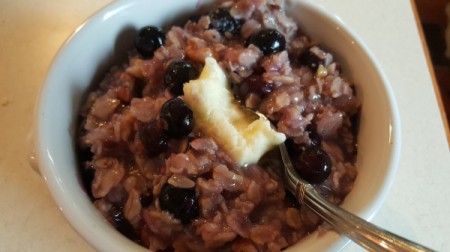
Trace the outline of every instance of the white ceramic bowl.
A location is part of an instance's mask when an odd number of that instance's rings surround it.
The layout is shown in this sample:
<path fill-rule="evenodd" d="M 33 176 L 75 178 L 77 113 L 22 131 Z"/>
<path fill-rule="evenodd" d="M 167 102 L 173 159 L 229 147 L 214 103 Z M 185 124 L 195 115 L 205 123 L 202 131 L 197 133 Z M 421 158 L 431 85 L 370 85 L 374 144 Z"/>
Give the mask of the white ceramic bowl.
<path fill-rule="evenodd" d="M 63 46 L 55 58 L 42 91 L 36 116 L 35 139 L 36 156 L 41 173 L 45 179 L 54 198 L 65 216 L 78 233 L 95 248 L 101 251 L 145 251 L 145 249 L 135 244 L 116 231 L 96 210 L 82 189 L 77 171 L 74 138 L 77 114 L 83 97 L 89 86 L 103 76 L 107 69 L 125 57 L 127 51 L 132 45 L 134 32 L 141 27 L 149 24 L 164 26 L 171 23 L 181 15 L 186 16 L 198 10 L 199 0 L 178 0 L 164 1 L 130 0 L 115 2 L 100 11 L 79 27 Z M 322 46 L 334 54 L 337 61 L 341 63 L 347 78 L 356 83 L 358 96 L 362 99 L 362 106 L 359 139 L 359 153 L 357 161 L 358 176 L 353 189 L 347 197 L 342 207 L 366 219 L 370 219 L 381 205 L 390 187 L 396 165 L 400 147 L 399 116 L 389 83 L 370 51 L 354 33 L 337 17 L 311 1 L 303 0 L 288 0 L 287 4 L 289 13 L 309 36 L 321 42 Z M 332 232 L 321 235 L 314 233 L 288 250 L 296 251 L 336 251 L 344 247 L 348 240 Z M 204 4 L 212 1 L 200 1 Z"/>

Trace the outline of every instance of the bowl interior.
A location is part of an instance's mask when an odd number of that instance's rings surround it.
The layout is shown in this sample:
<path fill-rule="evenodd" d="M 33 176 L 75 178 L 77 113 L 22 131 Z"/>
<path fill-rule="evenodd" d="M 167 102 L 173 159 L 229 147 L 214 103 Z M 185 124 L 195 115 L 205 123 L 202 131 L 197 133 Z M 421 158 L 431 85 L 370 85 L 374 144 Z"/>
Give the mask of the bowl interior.
<path fill-rule="evenodd" d="M 56 57 L 48 74 L 46 84 L 42 90 L 37 117 L 37 151 L 40 169 L 58 205 L 73 227 L 95 248 L 103 251 L 112 250 L 116 251 L 145 250 L 127 239 L 110 226 L 96 210 L 84 192 L 78 179 L 74 139 L 77 115 L 82 99 L 92 83 L 99 81 L 109 67 L 125 59 L 127 50 L 132 46 L 134 35 L 140 27 L 150 24 L 162 26 L 178 21 L 180 15 L 186 17 L 200 8 L 198 0 L 174 0 L 168 4 L 161 1 L 116 1 L 96 14 L 80 27 L 63 46 Z M 342 206 L 348 210 L 366 219 L 371 218 L 380 205 L 390 185 L 399 149 L 399 126 L 398 117 L 391 90 L 382 72 L 370 53 L 357 37 L 336 17 L 311 1 L 291 0 L 287 2 L 290 16 L 295 18 L 305 32 L 333 54 L 342 65 L 346 77 L 357 85 L 357 95 L 362 99 L 362 111 L 358 144 L 359 151 L 357 163 L 359 174 L 353 189 Z M 299 250 L 306 249 L 313 251 L 336 250 L 342 248 L 348 241 L 331 232 L 319 235 L 314 233 L 288 250 Z M 213 1 L 202 1 L 203 6 Z"/>

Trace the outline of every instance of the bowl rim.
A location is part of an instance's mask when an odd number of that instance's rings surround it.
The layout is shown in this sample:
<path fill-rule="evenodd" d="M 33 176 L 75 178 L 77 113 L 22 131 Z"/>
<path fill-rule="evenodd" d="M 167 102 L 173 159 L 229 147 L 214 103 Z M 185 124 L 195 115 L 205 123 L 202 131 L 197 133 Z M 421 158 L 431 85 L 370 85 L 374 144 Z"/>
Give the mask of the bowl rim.
<path fill-rule="evenodd" d="M 114 238 L 117 243 L 115 249 L 119 251 L 126 251 L 131 248 L 139 250 L 143 248 L 126 238 L 117 232 L 94 234 L 83 226 L 85 223 L 79 219 L 86 216 L 85 211 L 72 202 L 67 196 L 71 194 L 66 189 L 59 177 L 55 176 L 55 169 L 57 169 L 53 161 L 51 151 L 48 146 L 43 129 L 44 124 L 40 115 L 46 114 L 43 110 L 45 101 L 45 94 L 53 81 L 54 77 L 58 70 L 58 64 L 65 55 L 67 48 L 77 36 L 86 29 L 90 29 L 100 18 L 112 13 L 117 14 L 114 10 L 127 8 L 138 3 L 142 0 L 118 0 L 107 5 L 93 14 L 79 26 L 75 30 L 65 41 L 57 52 L 51 63 L 47 73 L 47 77 L 43 86 L 40 91 L 35 113 L 35 119 L 34 136 L 36 140 L 34 146 L 37 156 L 38 165 L 42 175 L 51 193 L 53 198 L 65 217 L 73 228 L 77 232 L 92 246 L 100 250 L 107 250 L 111 248 L 101 240 Z M 389 164 L 383 185 L 379 191 L 365 211 L 356 214 L 367 220 L 371 220 L 379 210 L 384 202 L 393 183 L 398 162 L 400 155 L 401 144 L 400 119 L 399 113 L 393 90 L 389 81 L 376 58 L 367 46 L 357 34 L 337 15 L 329 11 L 324 5 L 308 0 L 286 0 L 288 1 L 303 5 L 334 23 L 340 27 L 342 31 L 350 36 L 367 56 L 379 76 L 382 80 L 383 89 L 389 103 L 390 117 L 390 140 L 392 145 L 392 149 L 390 153 Z M 335 242 L 328 250 L 343 249 L 349 242 L 348 238 L 339 237 Z M 104 225 L 110 225 L 105 221 Z M 104 226 L 97 228 L 102 229 Z"/>

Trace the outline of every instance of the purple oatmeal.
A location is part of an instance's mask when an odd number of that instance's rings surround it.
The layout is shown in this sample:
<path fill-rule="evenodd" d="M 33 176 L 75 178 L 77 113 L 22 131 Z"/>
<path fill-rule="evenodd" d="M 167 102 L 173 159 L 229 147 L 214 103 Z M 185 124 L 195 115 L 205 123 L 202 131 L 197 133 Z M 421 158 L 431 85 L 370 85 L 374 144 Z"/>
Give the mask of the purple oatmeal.
<path fill-rule="evenodd" d="M 115 228 L 130 239 L 154 251 L 279 251 L 292 245 L 321 226 L 322 220 L 307 208 L 302 206 L 285 190 L 282 180 L 270 170 L 280 169 L 276 150 L 267 152 L 258 162 L 242 164 L 238 162 L 214 136 L 205 132 L 205 125 L 198 125 L 199 117 L 185 93 L 185 84 L 202 77 L 206 58 L 213 58 L 224 72 L 229 83 L 229 90 L 240 104 L 265 115 L 274 126 L 276 131 L 286 136 L 286 144 L 297 172 L 305 179 L 314 184 L 317 190 L 331 203 L 340 204 L 352 188 L 357 172 L 354 165 L 357 153 L 356 140 L 360 103 L 354 92 L 353 86 L 342 77 L 340 65 L 334 61 L 333 56 L 305 35 L 293 20 L 285 15 L 282 0 L 234 0 L 220 2 L 209 13 L 189 19 L 184 26 L 174 26 L 164 31 L 152 26 L 143 27 L 137 32 L 135 46 L 129 53 L 129 62 L 112 68 L 94 91 L 89 94 L 81 110 L 80 130 L 77 139 L 83 182 L 94 205 Z"/>

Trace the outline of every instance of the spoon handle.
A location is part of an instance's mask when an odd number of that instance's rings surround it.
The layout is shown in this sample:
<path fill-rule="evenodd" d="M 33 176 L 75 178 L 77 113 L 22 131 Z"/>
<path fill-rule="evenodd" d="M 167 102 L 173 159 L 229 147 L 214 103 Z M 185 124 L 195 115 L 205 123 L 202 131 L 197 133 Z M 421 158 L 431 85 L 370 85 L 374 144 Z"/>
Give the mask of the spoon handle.
<path fill-rule="evenodd" d="M 433 251 L 433 250 L 385 230 L 370 223 L 347 211 L 328 202 L 312 187 L 304 189 L 300 189 L 303 187 L 298 183 L 296 196 L 304 195 L 303 200 L 304 204 L 306 205 L 334 228 L 335 230 L 351 239 L 353 241 L 369 251 Z M 305 190 L 305 192 L 300 192 Z"/>
<path fill-rule="evenodd" d="M 284 144 L 279 145 L 285 169 L 285 182 L 287 182 L 287 187 L 296 197 L 299 202 L 308 207 L 334 228 L 334 230 L 347 237 L 367 250 L 372 251 L 411 251 L 415 252 L 424 251 L 435 251 L 431 249 L 404 238 L 378 227 L 339 207 L 332 204 L 326 200 L 315 190 L 313 186 L 302 179 L 298 176 L 293 167 Z"/>

